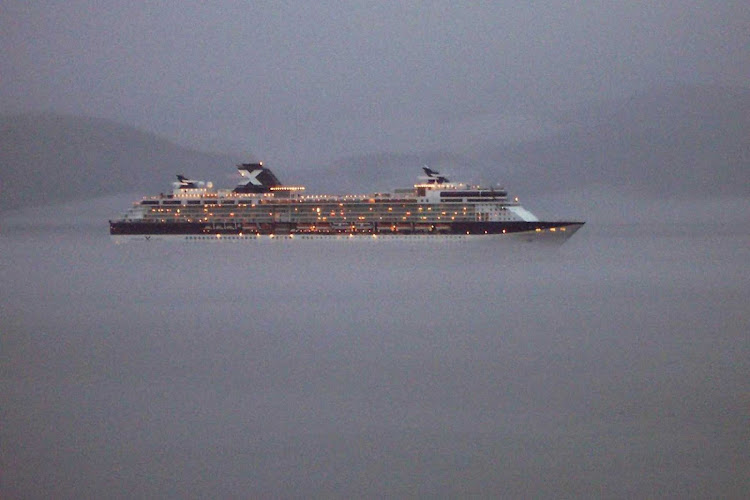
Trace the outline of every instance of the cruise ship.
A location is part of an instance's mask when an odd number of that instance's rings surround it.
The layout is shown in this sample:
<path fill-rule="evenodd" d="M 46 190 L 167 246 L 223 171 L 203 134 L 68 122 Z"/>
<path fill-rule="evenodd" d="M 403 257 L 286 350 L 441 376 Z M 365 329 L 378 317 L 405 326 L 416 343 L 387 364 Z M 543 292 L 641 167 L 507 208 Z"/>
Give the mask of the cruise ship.
<path fill-rule="evenodd" d="M 230 241 L 239 242 L 317 239 L 374 240 L 384 239 L 439 240 L 510 240 L 563 242 L 585 224 L 579 221 L 543 221 L 519 204 L 518 198 L 511 198 L 505 189 L 470 185 L 450 181 L 447 177 L 428 167 L 423 167 L 423 173 L 412 187 L 380 193 L 357 195 L 324 195 L 306 194 L 304 186 L 283 185 L 271 170 L 259 163 L 245 163 L 237 166 L 241 177 L 238 185 L 232 189 L 215 189 L 212 183 L 194 180 L 179 174 L 171 193 L 149 197 L 137 202 L 119 219 L 110 220 L 110 234 L 115 241 L 177 239 L 191 242 L 214 241 Z"/>

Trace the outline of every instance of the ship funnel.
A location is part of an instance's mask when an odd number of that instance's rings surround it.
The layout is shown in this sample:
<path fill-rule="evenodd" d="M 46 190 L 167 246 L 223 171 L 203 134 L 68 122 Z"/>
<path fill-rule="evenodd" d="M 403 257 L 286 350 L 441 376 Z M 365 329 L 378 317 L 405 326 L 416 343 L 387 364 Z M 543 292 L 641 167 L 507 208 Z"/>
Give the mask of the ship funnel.
<path fill-rule="evenodd" d="M 234 188 L 233 192 L 238 193 L 263 193 L 270 192 L 272 187 L 282 186 L 282 184 L 271 171 L 260 163 L 245 163 L 237 166 L 239 172 L 242 178 L 239 184 Z"/>
<path fill-rule="evenodd" d="M 427 183 L 432 184 L 440 184 L 449 182 L 449 179 L 444 176 L 442 176 L 439 172 L 434 170 L 430 168 L 425 165 L 422 168 L 426 175 Z"/>

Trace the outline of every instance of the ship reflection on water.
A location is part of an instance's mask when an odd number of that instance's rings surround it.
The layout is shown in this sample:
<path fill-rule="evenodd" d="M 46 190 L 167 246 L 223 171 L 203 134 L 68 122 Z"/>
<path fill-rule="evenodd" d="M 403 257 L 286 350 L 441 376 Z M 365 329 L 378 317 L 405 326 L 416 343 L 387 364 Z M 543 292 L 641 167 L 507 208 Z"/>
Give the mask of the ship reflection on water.
<path fill-rule="evenodd" d="M 102 232 L 20 232 L 1 235 L 2 420 L 2 497 L 349 496 L 707 496 L 738 497 L 749 485 L 737 472 L 748 468 L 747 396 L 750 392 L 747 297 L 749 249 L 735 233 L 647 234 L 629 227 L 608 231 L 588 225 L 573 240 L 553 250 L 524 245 L 514 250 L 503 245 L 345 244 L 333 241 L 257 245 L 161 243 L 114 245 Z"/>

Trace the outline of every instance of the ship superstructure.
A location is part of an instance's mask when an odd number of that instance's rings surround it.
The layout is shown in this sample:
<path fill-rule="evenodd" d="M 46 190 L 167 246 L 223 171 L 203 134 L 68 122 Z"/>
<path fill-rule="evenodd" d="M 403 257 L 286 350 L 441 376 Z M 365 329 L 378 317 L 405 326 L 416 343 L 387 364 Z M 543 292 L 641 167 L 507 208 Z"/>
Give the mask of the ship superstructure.
<path fill-rule="evenodd" d="M 125 239 L 180 239 L 188 241 L 224 240 L 235 241 L 250 241 L 270 239 L 370 238 L 404 238 L 477 239 L 521 237 L 532 240 L 537 239 L 564 241 L 585 223 L 574 221 L 541 221 L 501 188 L 473 186 L 453 182 L 436 171 L 424 166 L 424 173 L 413 187 L 366 195 L 312 195 L 305 193 L 305 187 L 283 185 L 273 173 L 261 163 L 245 163 L 237 166 L 241 179 L 235 189 L 215 189 L 210 182 L 195 181 L 179 174 L 171 193 L 144 198 L 119 219 L 110 221 L 110 234 L 118 241 Z"/>

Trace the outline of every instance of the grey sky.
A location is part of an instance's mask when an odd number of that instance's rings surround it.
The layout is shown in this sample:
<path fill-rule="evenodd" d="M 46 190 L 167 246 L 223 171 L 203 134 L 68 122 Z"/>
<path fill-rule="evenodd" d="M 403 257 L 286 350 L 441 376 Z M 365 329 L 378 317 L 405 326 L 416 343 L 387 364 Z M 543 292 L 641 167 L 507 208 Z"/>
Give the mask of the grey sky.
<path fill-rule="evenodd" d="M 461 6 L 454 2 L 230 2 L 193 3 L 169 1 L 142 3 L 82 1 L 30 2 L 4 1 L 0 24 L 0 111 L 50 110 L 105 117 L 154 131 L 196 148 L 255 155 L 277 163 L 319 164 L 347 154 L 381 151 L 411 151 L 468 147 L 476 141 L 496 141 L 546 130 L 553 112 L 580 100 L 619 97 L 638 90 L 677 83 L 747 86 L 750 70 L 750 9 L 745 2 L 664 1 L 660 2 L 490 2 Z"/>

